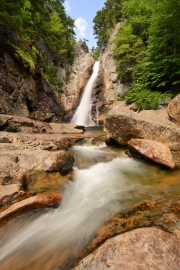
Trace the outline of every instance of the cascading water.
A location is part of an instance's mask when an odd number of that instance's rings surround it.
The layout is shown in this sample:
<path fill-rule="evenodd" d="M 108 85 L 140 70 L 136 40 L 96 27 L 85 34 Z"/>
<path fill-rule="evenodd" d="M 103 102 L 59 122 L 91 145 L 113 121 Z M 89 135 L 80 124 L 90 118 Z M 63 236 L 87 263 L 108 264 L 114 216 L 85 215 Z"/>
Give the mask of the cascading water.
<path fill-rule="evenodd" d="M 99 61 L 96 61 L 93 68 L 93 72 L 84 90 L 84 93 L 79 106 L 78 107 L 71 121 L 72 124 L 76 124 L 85 126 L 94 125 L 94 124 L 91 119 L 91 100 L 93 87 L 97 77 L 99 68 Z"/>
<path fill-rule="evenodd" d="M 63 256 L 67 257 L 67 253 L 71 255 L 80 248 L 82 249 L 93 236 L 99 226 L 117 212 L 131 203 L 134 197 L 138 197 L 140 193 L 149 194 L 149 188 L 129 179 L 130 175 L 137 177 L 146 172 L 146 165 L 141 164 L 129 158 L 117 157 L 117 153 L 112 161 L 105 163 L 100 162 L 86 169 L 82 169 L 74 168 L 75 172 L 75 176 L 73 181 L 69 181 L 64 192 L 61 207 L 57 209 L 52 210 L 23 227 L 13 236 L 3 242 L 2 237 L 0 239 L 1 248 L 0 249 L 0 269 L 10 269 L 17 270 L 26 269 L 50 269 L 54 267 L 52 258 L 51 264 L 46 264 L 46 260 L 48 256 L 53 256 L 57 251 L 60 252 L 59 259 L 63 262 Z M 103 150 L 103 147 L 91 146 L 75 146 L 72 151 L 81 158 L 90 160 L 106 158 L 107 152 Z M 5 266 L 8 261 L 10 265 Z M 39 268 L 37 265 L 40 262 Z"/>
<path fill-rule="evenodd" d="M 158 189 L 152 186 L 152 181 L 156 182 L 158 178 L 163 176 L 155 172 L 154 177 L 151 167 L 142 162 L 131 159 L 126 157 L 122 157 L 118 154 L 112 151 L 107 152 L 105 144 L 98 146 L 75 146 L 72 150 L 76 158 L 76 166 L 74 169 L 75 174 L 73 181 L 69 181 L 64 192 L 61 206 L 57 209 L 50 210 L 46 213 L 22 226 L 16 232 L 10 233 L 5 226 L 0 235 L 0 269 L 5 270 L 13 269 L 14 270 L 29 270 L 70 269 L 64 268 L 64 264 L 78 254 L 94 235 L 99 227 L 101 225 L 113 215 L 131 204 L 149 198 L 158 198 L 162 192 L 162 188 Z M 108 160 L 107 155 L 114 159 L 108 162 L 102 162 L 102 160 Z M 82 160 L 86 161 L 83 164 Z M 148 178 L 151 174 L 151 179 Z"/>

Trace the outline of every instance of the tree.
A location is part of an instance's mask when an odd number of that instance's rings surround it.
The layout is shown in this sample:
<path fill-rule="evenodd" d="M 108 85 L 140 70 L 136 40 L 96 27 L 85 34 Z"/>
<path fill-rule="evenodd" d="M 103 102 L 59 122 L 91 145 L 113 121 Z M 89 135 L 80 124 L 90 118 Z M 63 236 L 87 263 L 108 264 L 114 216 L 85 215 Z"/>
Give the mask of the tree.
<path fill-rule="evenodd" d="M 120 0 L 106 0 L 106 1 L 103 8 L 97 12 L 95 18 L 93 19 L 94 25 L 93 27 L 94 31 L 95 38 L 97 38 L 98 39 L 97 44 L 99 47 L 106 43 L 107 42 L 112 30 L 119 21 L 121 20 L 122 14 L 121 9 L 122 11 L 122 5 Z"/>

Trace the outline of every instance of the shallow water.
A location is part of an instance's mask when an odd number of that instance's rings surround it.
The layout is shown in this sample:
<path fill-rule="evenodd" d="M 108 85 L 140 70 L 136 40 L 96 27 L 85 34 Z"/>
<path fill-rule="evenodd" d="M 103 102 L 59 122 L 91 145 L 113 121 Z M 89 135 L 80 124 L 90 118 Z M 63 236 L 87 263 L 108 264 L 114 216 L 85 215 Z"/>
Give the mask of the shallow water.
<path fill-rule="evenodd" d="M 123 149 L 112 149 L 108 147 L 103 143 L 98 146 L 91 146 L 92 139 L 87 139 L 84 146 L 76 146 L 71 149 L 76 158 L 76 162 L 72 181 L 67 181 L 64 188 L 62 204 L 58 209 L 49 210 L 36 213 L 36 219 L 34 214 L 26 215 L 15 222 L 10 224 L 1 230 L 0 239 L 0 269 L 28 270 L 37 269 L 53 269 L 60 267 L 59 269 L 65 269 L 61 265 L 78 254 L 93 236 L 99 227 L 116 213 L 137 202 L 140 202 L 146 199 L 153 200 L 158 198 L 172 196 L 180 195 L 180 170 L 172 171 L 158 167 L 140 160 L 129 158 L 124 155 Z M 59 178 L 57 173 L 55 178 Z M 56 180 L 56 190 L 58 185 Z M 50 184 L 49 188 L 52 188 Z"/>

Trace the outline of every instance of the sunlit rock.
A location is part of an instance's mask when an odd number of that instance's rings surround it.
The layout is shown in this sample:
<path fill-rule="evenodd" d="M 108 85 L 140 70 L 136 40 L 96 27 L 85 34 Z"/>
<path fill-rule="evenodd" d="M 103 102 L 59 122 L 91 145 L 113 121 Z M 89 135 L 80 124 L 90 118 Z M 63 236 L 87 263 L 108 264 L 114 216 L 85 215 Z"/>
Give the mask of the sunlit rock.
<path fill-rule="evenodd" d="M 163 165 L 172 169 L 175 167 L 175 164 L 171 153 L 169 147 L 165 144 L 157 142 L 152 140 L 138 139 L 133 139 L 133 138 L 129 141 L 128 142 L 129 147 L 130 145 L 130 149 L 136 153 L 157 163 Z"/>
<path fill-rule="evenodd" d="M 87 46 L 84 42 L 77 42 L 74 47 L 75 48 L 75 52 L 74 61 L 71 70 L 70 74 L 66 79 L 67 83 L 63 87 L 63 92 L 61 95 L 61 99 L 64 109 L 69 112 L 72 110 L 76 109 L 80 100 L 82 93 L 87 82 L 89 78 L 92 73 L 92 68 L 94 63 L 94 59 L 91 55 Z"/>
<path fill-rule="evenodd" d="M 134 270 L 138 270 L 155 269 L 170 270 L 168 269 L 179 270 L 180 260 L 179 254 L 180 246 L 180 240 L 174 236 L 168 233 L 156 228 L 141 228 L 115 237 L 109 240 L 94 252 L 87 257 L 83 259 L 80 263 L 75 269 L 78 270 L 84 269 L 88 270 L 99 269 L 125 270 L 123 269 Z"/>
<path fill-rule="evenodd" d="M 145 110 L 138 113 L 133 111 L 129 109 L 125 106 L 117 105 L 108 113 L 105 122 L 105 130 L 107 133 L 108 137 L 113 139 L 121 145 L 127 145 L 128 141 L 133 138 L 136 139 L 140 139 L 153 140 L 162 143 L 166 144 L 170 150 L 176 166 L 180 168 L 180 129 L 172 122 L 163 116 L 166 115 L 160 110 L 153 111 L 149 110 Z"/>
<path fill-rule="evenodd" d="M 180 95 L 178 95 L 173 99 L 172 99 L 168 106 L 167 110 L 169 115 L 170 119 L 179 126 L 180 126 Z"/>

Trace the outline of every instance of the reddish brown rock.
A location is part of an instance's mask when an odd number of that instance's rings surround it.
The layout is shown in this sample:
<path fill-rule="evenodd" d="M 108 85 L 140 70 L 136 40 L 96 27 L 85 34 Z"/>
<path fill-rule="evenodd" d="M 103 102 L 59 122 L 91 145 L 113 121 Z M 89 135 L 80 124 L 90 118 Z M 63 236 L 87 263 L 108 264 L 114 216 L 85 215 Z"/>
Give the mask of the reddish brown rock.
<path fill-rule="evenodd" d="M 83 259 L 75 269 L 76 270 L 86 269 L 87 270 L 103 269 L 122 270 L 126 269 L 131 270 L 145 270 L 149 269 L 170 270 L 179 270 L 180 264 L 180 258 L 179 254 L 180 248 L 180 240 L 176 237 L 170 234 L 160 230 L 156 228 L 142 228 L 118 236 L 113 238 L 109 240 L 94 252 L 87 257 Z"/>
<path fill-rule="evenodd" d="M 180 94 L 178 95 L 173 99 L 171 101 L 169 104 L 167 109 L 170 119 L 179 126 L 180 126 Z"/>
<path fill-rule="evenodd" d="M 16 203 L 12 205 L 3 211 L 0 212 L 0 226 L 4 225 L 6 222 L 15 217 L 34 210 L 49 207 L 55 207 L 59 205 L 61 201 L 61 195 L 58 193 L 57 193 L 53 192 L 55 193 L 46 194 L 42 194 L 31 197 Z"/>
<path fill-rule="evenodd" d="M 131 139 L 131 140 L 127 142 L 131 149 L 140 155 L 159 164 L 160 164 L 172 169 L 175 167 L 175 164 L 170 150 L 168 146 L 165 144 L 160 143 L 152 140 L 138 139 Z"/>
<path fill-rule="evenodd" d="M 173 234 L 180 239 L 180 228 L 179 224 L 180 216 L 180 197 L 175 197 L 172 199 L 162 199 L 154 201 L 145 201 L 141 203 L 138 203 L 132 206 L 117 214 L 108 221 L 98 230 L 96 235 L 85 249 L 84 248 L 83 254 L 80 255 L 81 259 L 89 254 L 101 245 L 110 238 L 120 234 L 123 234 L 129 231 L 134 230 L 138 228 L 149 227 L 155 226 L 169 232 Z"/>

